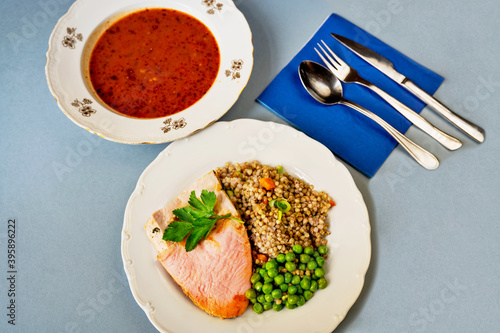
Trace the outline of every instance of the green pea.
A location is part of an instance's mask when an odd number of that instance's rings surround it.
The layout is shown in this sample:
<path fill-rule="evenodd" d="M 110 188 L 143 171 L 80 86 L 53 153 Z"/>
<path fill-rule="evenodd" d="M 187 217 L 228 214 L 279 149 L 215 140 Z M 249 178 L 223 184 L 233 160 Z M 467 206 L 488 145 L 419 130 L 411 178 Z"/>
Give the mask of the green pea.
<path fill-rule="evenodd" d="M 251 280 L 250 280 L 252 284 L 254 284 L 260 280 L 261 278 L 261 277 L 258 273 L 254 273 L 251 277 Z"/>
<path fill-rule="evenodd" d="M 301 288 L 305 290 L 309 290 L 311 285 L 311 281 L 307 279 L 302 279 L 300 283 Z"/>
<path fill-rule="evenodd" d="M 318 288 L 320 289 L 324 289 L 326 288 L 328 284 L 327 280 L 323 277 L 318 280 Z"/>
<path fill-rule="evenodd" d="M 262 290 L 263 283 L 259 281 L 260 282 L 258 282 L 254 284 L 254 288 L 257 292 L 261 292 Z"/>
<path fill-rule="evenodd" d="M 273 309 L 277 312 L 281 311 L 283 308 L 283 303 L 278 304 L 276 303 L 273 304 Z"/>
<path fill-rule="evenodd" d="M 311 276 L 307 275 L 304 275 L 303 279 L 305 279 L 311 281 L 312 280 Z"/>
<path fill-rule="evenodd" d="M 267 272 L 264 276 L 264 283 L 270 283 L 274 281 L 274 278 L 270 277 Z"/>
<path fill-rule="evenodd" d="M 271 294 L 266 294 L 265 297 L 265 301 L 268 302 L 273 302 L 274 299 Z"/>
<path fill-rule="evenodd" d="M 296 258 L 295 253 L 291 252 L 288 252 L 285 257 L 287 262 L 291 262 L 295 261 Z"/>
<path fill-rule="evenodd" d="M 270 294 L 272 292 L 273 288 L 272 284 L 270 283 L 265 283 L 262 288 L 262 292 L 265 294 Z"/>
<path fill-rule="evenodd" d="M 278 263 L 284 263 L 286 261 L 286 257 L 285 254 L 281 253 L 279 254 L 278 254 L 276 259 Z"/>
<path fill-rule="evenodd" d="M 270 302 L 265 302 L 262 304 L 264 311 L 266 311 L 272 308 L 272 303 Z"/>
<path fill-rule="evenodd" d="M 318 266 L 317 262 L 314 260 L 312 260 L 307 263 L 307 268 L 312 271 L 313 270 L 317 268 Z M 317 258 L 319 258 L 318 256 Z"/>
<path fill-rule="evenodd" d="M 288 284 L 284 283 L 280 285 L 280 288 L 282 292 L 286 292 L 288 289 Z"/>
<path fill-rule="evenodd" d="M 279 272 L 278 271 L 276 268 L 272 268 L 268 270 L 268 276 L 273 279 L 277 276 Z"/>
<path fill-rule="evenodd" d="M 263 268 L 262 267 L 259 271 L 259 275 L 260 273 L 261 277 L 265 277 L 264 276 L 267 272 L 267 270 Z"/>
<path fill-rule="evenodd" d="M 255 303 L 253 306 L 253 310 L 258 314 L 260 314 L 264 312 L 262 304 L 258 303 Z"/>
<path fill-rule="evenodd" d="M 292 295 L 296 294 L 298 290 L 297 286 L 293 285 L 290 285 L 288 288 L 288 292 L 291 296 Z"/>
<path fill-rule="evenodd" d="M 249 299 L 253 299 L 257 297 L 257 294 L 255 290 L 251 288 L 246 291 L 245 296 Z"/>
<path fill-rule="evenodd" d="M 280 274 L 275 277 L 274 276 L 274 280 L 275 284 L 280 285 L 284 283 L 284 279 L 285 280 L 283 275 L 281 274 Z"/>
<path fill-rule="evenodd" d="M 265 301 L 265 296 L 266 295 L 262 294 L 257 297 L 257 301 L 260 303 L 264 303 Z"/>
<path fill-rule="evenodd" d="M 313 253 L 313 257 L 317 257 L 321 255 L 319 253 L 318 251 L 314 251 Z"/>
<path fill-rule="evenodd" d="M 301 281 L 300 276 L 296 275 L 294 276 L 293 277 L 291 283 L 294 285 L 298 285 L 300 282 Z"/>
<path fill-rule="evenodd" d="M 297 294 L 303 294 L 303 290 L 300 285 L 297 285 Z"/>
<path fill-rule="evenodd" d="M 299 244 L 295 244 L 295 246 L 294 244 L 292 248 L 293 252 L 294 252 L 298 254 L 302 253 L 303 249 L 303 247 Z"/>
<path fill-rule="evenodd" d="M 283 295 L 281 289 L 274 289 L 271 294 L 274 300 L 275 299 L 280 299 L 282 296 Z"/>
<path fill-rule="evenodd" d="M 309 262 L 310 260 L 310 256 L 307 254 L 301 254 L 300 257 L 300 262 L 305 264 Z"/>
<path fill-rule="evenodd" d="M 274 258 L 269 261 L 272 262 L 275 267 L 279 266 L 278 265 L 278 263 L 276 259 L 277 258 Z"/>
<path fill-rule="evenodd" d="M 323 268 L 316 268 L 314 272 L 314 275 L 319 278 L 322 278 L 325 274 L 325 272 Z"/>
<path fill-rule="evenodd" d="M 313 296 L 314 295 L 313 292 L 309 291 L 311 290 L 307 290 L 303 292 L 305 293 L 303 294 L 306 301 L 310 300 Z"/>
<path fill-rule="evenodd" d="M 286 304 L 286 308 L 292 310 L 298 307 L 297 306 L 296 304 L 292 304 L 288 302 Z"/>
<path fill-rule="evenodd" d="M 290 272 L 293 272 L 296 268 L 296 266 L 294 262 L 287 262 L 285 265 L 286 270 Z"/>
<path fill-rule="evenodd" d="M 302 295 L 299 296 L 299 301 L 297 303 L 298 306 L 302 306 L 304 305 L 306 301 L 304 296 Z"/>
<path fill-rule="evenodd" d="M 286 283 L 290 283 L 292 280 L 293 276 L 290 272 L 286 272 L 284 275 L 284 282 Z"/>
<path fill-rule="evenodd" d="M 295 295 L 289 295 L 287 302 L 288 303 L 293 304 L 297 304 L 300 299 L 299 296 Z"/>
<path fill-rule="evenodd" d="M 304 248 L 304 253 L 308 255 L 312 255 L 314 252 L 313 248 L 309 246 L 308 246 Z"/>
<path fill-rule="evenodd" d="M 258 273 L 260 272 L 261 268 L 259 267 L 258 266 L 255 270 L 255 273 L 259 274 Z"/>
<path fill-rule="evenodd" d="M 319 267 L 323 267 L 325 263 L 325 259 L 323 257 L 319 256 L 320 257 L 316 257 L 316 261 Z"/>
<path fill-rule="evenodd" d="M 300 265 L 299 263 L 298 269 L 304 271 L 305 271 L 307 266 L 305 265 L 307 264 L 302 263 Z"/>
<path fill-rule="evenodd" d="M 251 299 L 250 298 L 250 302 L 253 304 L 255 304 L 257 301 L 257 299 L 255 298 Z"/>
<path fill-rule="evenodd" d="M 309 291 L 314 292 L 318 289 L 318 282 L 314 280 L 313 281 L 312 279 L 311 284 Z"/>
<path fill-rule="evenodd" d="M 327 254 L 328 250 L 329 249 L 325 246 L 321 246 L 318 248 L 318 252 L 322 255 L 323 255 Z"/>
<path fill-rule="evenodd" d="M 272 261 L 268 261 L 265 265 L 265 267 L 268 271 L 273 268 L 275 268 L 278 266 Z"/>

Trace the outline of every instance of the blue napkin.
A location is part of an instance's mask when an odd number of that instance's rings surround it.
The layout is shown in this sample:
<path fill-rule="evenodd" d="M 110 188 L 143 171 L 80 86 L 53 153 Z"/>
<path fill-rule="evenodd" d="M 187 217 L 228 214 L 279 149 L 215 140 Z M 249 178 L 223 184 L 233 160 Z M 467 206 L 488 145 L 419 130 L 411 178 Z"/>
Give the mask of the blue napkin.
<path fill-rule="evenodd" d="M 368 47 L 392 61 L 396 69 L 432 95 L 443 81 L 442 77 L 419 64 L 338 15 L 332 13 L 300 51 L 276 77 L 257 99 L 257 101 L 311 137 L 324 144 L 336 155 L 369 177 L 373 177 L 398 143 L 375 123 L 357 112 L 343 105 L 325 106 L 314 100 L 302 86 L 298 72 L 298 65 L 304 60 L 311 60 L 323 64 L 313 48 L 322 40 L 347 63 L 357 70 L 361 76 L 378 86 L 414 110 L 420 112 L 426 105 L 410 93 L 350 51 L 329 35 L 333 32 L 354 40 Z M 411 124 L 393 108 L 369 89 L 356 84 L 343 84 L 344 97 L 360 105 L 377 114 L 401 132 L 405 133 Z"/>

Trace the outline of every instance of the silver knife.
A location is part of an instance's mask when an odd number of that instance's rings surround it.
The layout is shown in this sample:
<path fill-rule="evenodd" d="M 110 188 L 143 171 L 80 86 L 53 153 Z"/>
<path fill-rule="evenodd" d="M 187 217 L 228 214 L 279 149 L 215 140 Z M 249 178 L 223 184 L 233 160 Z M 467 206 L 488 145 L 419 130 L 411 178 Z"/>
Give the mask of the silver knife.
<path fill-rule="evenodd" d="M 395 70 L 392 62 L 370 49 L 345 37 L 332 33 L 330 34 L 343 45 L 390 78 L 404 87 L 453 124 L 478 142 L 483 142 L 485 138 L 485 133 L 483 129 L 460 116 L 455 113 L 431 95 L 424 91 L 409 79 L 402 74 Z"/>

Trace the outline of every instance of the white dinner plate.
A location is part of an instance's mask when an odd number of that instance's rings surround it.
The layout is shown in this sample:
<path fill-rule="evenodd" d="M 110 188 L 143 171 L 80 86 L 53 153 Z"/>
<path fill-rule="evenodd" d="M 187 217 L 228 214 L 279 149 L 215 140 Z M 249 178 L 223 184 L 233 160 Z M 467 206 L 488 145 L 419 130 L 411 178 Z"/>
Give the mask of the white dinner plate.
<path fill-rule="evenodd" d="M 245 18 L 231 0 L 77 0 L 68 11 L 57 23 L 49 39 L 49 47 L 47 52 L 46 73 L 48 85 L 60 108 L 73 122 L 93 133 L 110 140 L 127 144 L 160 143 L 176 140 L 204 128 L 224 115 L 236 101 L 249 80 L 253 65 L 253 48 L 251 31 Z M 141 119 L 129 117 L 117 113 L 100 101 L 85 78 L 90 52 L 101 33 L 118 18 L 125 14 L 145 8 L 169 8 L 184 12 L 196 18 L 207 26 L 218 42 L 221 57 L 219 71 L 214 83 L 207 93 L 197 102 L 188 108 L 171 116 L 151 119 Z"/>
<path fill-rule="evenodd" d="M 368 215 L 362 196 L 345 166 L 339 162 L 327 148 L 293 128 L 275 123 L 242 119 L 230 122 L 218 122 L 201 132 L 170 144 L 143 172 L 128 202 L 125 213 L 121 247 L 124 266 L 133 296 L 156 328 L 163 332 L 202 332 L 206 333 L 241 332 L 275 333 L 280 332 L 331 332 L 343 319 L 361 292 L 371 256 L 370 227 Z M 336 203 L 327 216 L 331 233 L 328 237 L 329 255 L 326 264 L 326 279 L 330 282 L 326 289 L 317 291 L 312 299 L 303 306 L 293 310 L 283 309 L 280 313 L 271 310 L 258 315 L 249 308 L 241 317 L 224 320 L 210 316 L 196 306 L 182 291 L 156 259 L 156 251 L 145 234 L 144 225 L 152 213 L 177 197 L 184 189 L 211 170 L 229 161 L 235 163 L 254 160 L 271 166 L 281 165 L 288 173 L 314 185 L 315 189 L 326 191 Z"/>

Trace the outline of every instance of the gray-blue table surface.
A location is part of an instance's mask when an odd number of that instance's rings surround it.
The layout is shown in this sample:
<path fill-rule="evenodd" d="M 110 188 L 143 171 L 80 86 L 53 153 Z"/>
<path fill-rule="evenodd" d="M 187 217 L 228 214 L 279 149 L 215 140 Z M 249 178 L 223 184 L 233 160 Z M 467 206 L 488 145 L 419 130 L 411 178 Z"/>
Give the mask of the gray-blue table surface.
<path fill-rule="evenodd" d="M 237 0 L 236 4 L 246 17 L 253 33 L 255 63 L 252 76 L 241 97 L 222 119 L 253 118 L 284 123 L 254 100 L 301 47 L 329 14 L 335 11 L 417 61 L 436 71 L 446 79 L 435 95 L 459 113 L 485 128 L 487 141 L 478 145 L 426 108 L 423 115 L 462 140 L 465 146 L 454 152 L 449 152 L 412 127 L 407 134 L 434 152 L 442 162 L 437 171 L 426 171 L 411 160 L 400 146 L 394 151 L 374 178 L 368 179 L 348 166 L 367 204 L 371 222 L 373 255 L 363 292 L 335 332 L 498 332 L 500 328 L 500 222 L 499 216 L 500 184 L 497 168 L 500 163 L 500 63 L 498 59 L 500 52 L 500 4 L 497 0 L 469 1 L 352 0 L 348 1 Z M 2 0 L 0 15 L 0 222 L 0 332 L 155 332 L 154 328 L 133 298 L 126 280 L 120 252 L 121 231 L 125 206 L 143 170 L 168 144 L 134 146 L 111 142 L 89 133 L 72 123 L 58 108 L 47 87 L 44 68 L 49 36 L 57 21 L 72 4 L 67 0 Z M 14 218 L 16 231 L 15 326 L 9 323 L 11 283 L 8 272 L 8 226 Z M 92 147 L 91 153 L 79 154 L 62 176 L 53 166 L 66 163 L 81 145 Z"/>

